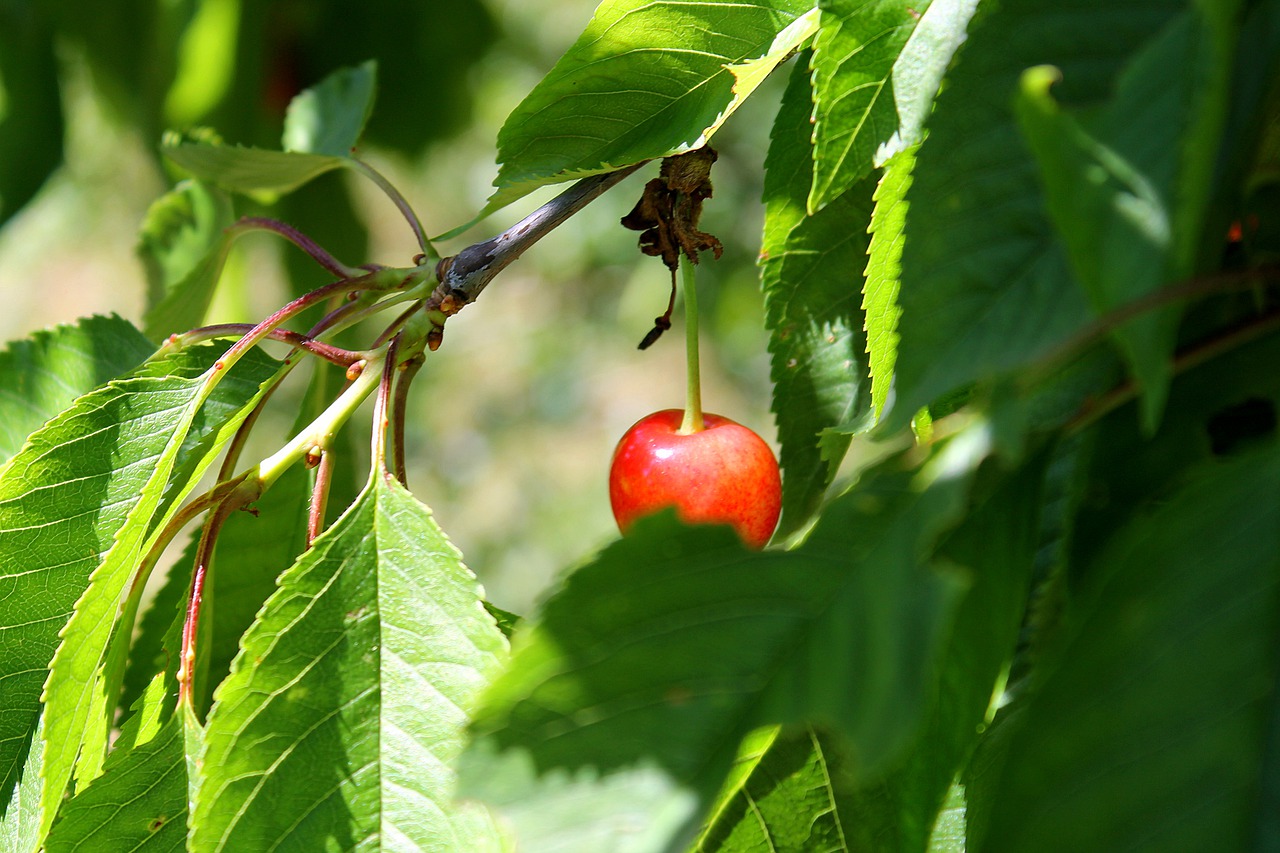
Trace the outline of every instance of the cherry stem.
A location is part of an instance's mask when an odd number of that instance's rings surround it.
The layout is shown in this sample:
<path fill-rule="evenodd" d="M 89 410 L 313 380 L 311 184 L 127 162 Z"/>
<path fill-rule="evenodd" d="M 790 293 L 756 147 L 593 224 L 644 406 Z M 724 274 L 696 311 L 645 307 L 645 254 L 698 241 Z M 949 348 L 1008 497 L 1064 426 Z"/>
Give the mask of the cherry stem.
<path fill-rule="evenodd" d="M 384 176 L 367 163 L 354 157 L 346 159 L 347 165 L 373 182 L 396 206 L 408 223 L 426 260 L 437 262 L 440 256 L 428 238 L 420 221 L 407 200 Z"/>
<path fill-rule="evenodd" d="M 401 484 L 407 488 L 407 471 L 405 445 L 405 433 L 408 392 L 413 378 L 425 363 L 425 357 L 421 353 L 405 361 L 399 368 L 400 376 L 397 382 L 392 403 L 391 419 L 393 431 L 392 436 L 392 444 L 394 463 L 394 474 Z"/>
<path fill-rule="evenodd" d="M 390 423 L 390 413 L 392 397 L 392 388 L 394 383 L 401 340 L 401 334 L 397 334 L 388 345 L 375 400 L 373 420 L 371 452 L 372 462 L 376 470 L 389 474 L 387 459 L 388 440 L 387 434 Z"/>
<path fill-rule="evenodd" d="M 324 448 L 321 452 L 320 461 L 316 469 L 316 475 L 308 508 L 308 525 L 306 537 L 306 547 L 309 549 L 314 541 L 323 531 L 328 498 L 332 482 L 334 469 L 334 455 L 331 448 Z"/>
<path fill-rule="evenodd" d="M 242 217 L 230 229 L 234 236 L 252 230 L 266 230 L 275 233 L 291 242 L 306 253 L 322 267 L 342 279 L 348 279 L 360 276 L 364 271 L 358 268 L 347 266 L 339 261 L 309 237 L 294 227 L 278 220 L 265 217 Z"/>
<path fill-rule="evenodd" d="M 266 335 L 268 339 L 288 344 L 345 368 L 367 356 L 363 354 L 345 350 L 317 340 L 297 332 L 279 328 L 270 330 Z M 179 336 L 184 344 L 194 343 L 223 337 L 242 336 L 254 330 L 256 326 L 246 323 L 226 323 L 205 326 L 194 329 Z"/>
<path fill-rule="evenodd" d="M 203 600 L 203 593 L 217 538 L 224 524 L 232 513 L 251 502 L 252 498 L 247 495 L 237 495 L 237 488 L 215 505 L 206 519 L 197 548 L 187 612 L 183 627 L 177 680 L 179 684 L 179 702 L 185 702 L 189 707 L 195 703 L 193 699 L 197 633 Z M 236 486 L 243 487 L 247 481 L 240 481 Z"/>
<path fill-rule="evenodd" d="M 689 434 L 701 431 L 705 428 L 701 401 L 698 320 L 695 265 L 683 257 L 679 264 L 685 307 L 686 342 L 687 360 L 687 396 L 684 416 L 677 434 Z"/>

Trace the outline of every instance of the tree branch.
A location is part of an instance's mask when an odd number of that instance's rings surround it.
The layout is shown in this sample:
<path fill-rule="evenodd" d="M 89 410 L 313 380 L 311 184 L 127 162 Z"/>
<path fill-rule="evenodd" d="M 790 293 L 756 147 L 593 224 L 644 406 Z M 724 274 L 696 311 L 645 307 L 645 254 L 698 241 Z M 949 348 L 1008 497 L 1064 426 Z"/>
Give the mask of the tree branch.
<path fill-rule="evenodd" d="M 642 166 L 645 161 L 613 172 L 584 178 L 513 226 L 495 237 L 473 245 L 448 258 L 443 259 L 437 267 L 438 287 L 426 306 L 427 310 L 440 310 L 447 316 L 455 313 L 478 296 L 495 276 L 530 247 L 598 197 Z"/>

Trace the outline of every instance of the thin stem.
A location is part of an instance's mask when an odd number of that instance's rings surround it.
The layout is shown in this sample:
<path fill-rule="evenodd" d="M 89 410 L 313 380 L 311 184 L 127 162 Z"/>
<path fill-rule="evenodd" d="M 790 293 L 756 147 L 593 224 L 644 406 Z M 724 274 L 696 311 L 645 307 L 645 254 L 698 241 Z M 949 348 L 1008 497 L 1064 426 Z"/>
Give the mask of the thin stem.
<path fill-rule="evenodd" d="M 402 364 L 399 369 L 401 374 L 395 388 L 395 393 L 392 405 L 391 418 L 393 426 L 393 453 L 396 478 L 407 488 L 407 474 L 405 440 L 407 401 L 411 382 L 425 362 L 425 357 L 420 353 Z"/>
<path fill-rule="evenodd" d="M 362 353 L 353 352 L 316 340 L 309 336 L 289 330 L 276 328 L 271 330 L 266 334 L 266 338 L 293 346 L 342 367 L 347 367 L 366 356 Z M 191 330 L 177 337 L 183 346 L 218 338 L 242 336 L 254 330 L 256 326 L 246 323 L 226 323 L 204 326 Z"/>
<path fill-rule="evenodd" d="M 274 482 L 286 469 L 319 447 L 322 453 L 329 445 L 334 435 L 378 385 L 385 353 L 373 353 L 359 375 L 323 412 L 274 454 L 260 462 L 256 469 L 258 479 L 264 488 Z"/>
<path fill-rule="evenodd" d="M 696 290 L 696 266 L 687 259 L 682 258 L 679 265 L 685 312 L 687 367 L 687 386 L 686 407 L 681 425 L 677 433 L 688 434 L 701 431 L 705 428 L 703 414 L 700 387 L 698 316 Z"/>
<path fill-rule="evenodd" d="M 308 337 L 315 338 L 324 333 L 333 333 L 350 327 L 395 305 L 411 300 L 421 300 L 428 290 L 425 286 L 415 286 L 370 304 L 358 300 L 345 303 L 332 311 L 318 322 L 308 333 Z"/>
<path fill-rule="evenodd" d="M 411 305 L 396 318 L 374 341 L 373 348 L 378 348 L 386 344 L 405 324 L 422 306 L 422 302 L 418 301 Z"/>
<path fill-rule="evenodd" d="M 1173 360 L 1171 374 L 1176 376 L 1201 365 L 1222 354 L 1280 329 L 1280 311 L 1275 311 L 1208 340 L 1201 342 L 1177 355 Z M 1087 427 L 1138 396 L 1140 390 L 1134 379 L 1128 379 L 1099 398 L 1086 404 L 1082 411 L 1066 424 L 1065 432 L 1074 433 Z"/>
<path fill-rule="evenodd" d="M 237 466 L 249 435 L 268 402 L 285 379 L 300 360 L 296 353 L 290 354 L 282 366 L 270 380 L 262 395 L 251 411 L 246 416 L 227 447 L 217 478 L 219 482 L 228 480 Z"/>
<path fill-rule="evenodd" d="M 205 584 L 210 566 L 217 537 L 222 527 L 231 514 L 249 502 L 248 500 L 237 500 L 234 495 L 229 495 L 214 508 L 205 522 L 197 548 L 195 566 L 191 584 L 186 617 L 184 621 L 177 678 L 179 685 L 179 702 L 184 702 L 190 706 L 193 702 L 194 671 L 196 660 L 196 640 Z"/>
<path fill-rule="evenodd" d="M 375 469 L 385 473 L 389 470 L 386 463 L 387 447 L 387 430 L 389 423 L 391 392 L 395 377 L 398 352 L 402 334 L 397 334 L 389 343 L 379 382 L 373 417 L 372 441 L 371 450 L 372 463 Z"/>
<path fill-rule="evenodd" d="M 306 538 L 306 547 L 310 548 L 315 539 L 323 532 L 327 504 L 334 471 L 334 454 L 330 448 L 326 448 L 321 451 L 320 462 L 316 469 L 316 476 L 308 508 L 308 526 Z"/>
<path fill-rule="evenodd" d="M 274 219 L 263 217 L 243 217 L 230 227 L 229 231 L 233 237 L 254 230 L 265 230 L 278 234 L 293 243 L 306 253 L 322 267 L 342 279 L 358 278 L 365 271 L 356 267 L 351 267 L 339 261 L 309 237 L 290 225 Z"/>
<path fill-rule="evenodd" d="M 1280 265 L 1271 264 L 1245 270 L 1221 272 L 1164 287 L 1122 305 L 1083 328 L 1039 359 L 1026 370 L 1021 381 L 1024 388 L 1033 386 L 1053 373 L 1059 366 L 1080 356 L 1092 345 L 1113 331 L 1145 313 L 1194 298 L 1237 290 L 1246 290 L 1256 286 L 1260 282 L 1280 276 Z"/>
<path fill-rule="evenodd" d="M 409 224 L 426 259 L 433 262 L 438 261 L 440 256 L 428 238 L 420 221 L 409 203 L 394 185 L 367 163 L 354 157 L 350 157 L 345 161 L 348 166 L 369 179 L 385 193 L 399 210 Z"/>

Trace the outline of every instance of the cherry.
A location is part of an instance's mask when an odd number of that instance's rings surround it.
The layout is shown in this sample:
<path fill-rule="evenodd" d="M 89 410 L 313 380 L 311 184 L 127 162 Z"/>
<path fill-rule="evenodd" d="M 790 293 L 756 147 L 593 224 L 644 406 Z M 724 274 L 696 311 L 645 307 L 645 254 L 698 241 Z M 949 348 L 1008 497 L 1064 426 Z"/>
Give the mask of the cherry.
<path fill-rule="evenodd" d="M 613 457 L 609 477 L 610 499 L 620 530 L 626 534 L 637 519 L 670 506 L 685 523 L 723 523 L 732 526 L 746 545 L 755 549 L 763 548 L 770 538 L 780 516 L 781 486 L 778 464 L 769 446 L 753 431 L 725 417 L 708 413 L 702 414 L 703 429 L 687 432 L 680 429 L 685 416 L 681 410 L 669 409 L 650 414 L 633 425 L 620 440 Z"/>

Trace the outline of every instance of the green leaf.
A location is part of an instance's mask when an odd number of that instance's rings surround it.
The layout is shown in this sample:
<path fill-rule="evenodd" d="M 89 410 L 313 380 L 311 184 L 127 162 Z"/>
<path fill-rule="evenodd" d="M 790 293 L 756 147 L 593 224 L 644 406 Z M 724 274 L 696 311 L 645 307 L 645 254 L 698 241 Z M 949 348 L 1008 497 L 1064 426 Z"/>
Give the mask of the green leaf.
<path fill-rule="evenodd" d="M 880 146 L 889 142 L 899 128 L 892 71 L 917 23 L 920 13 L 927 11 L 929 0 L 821 0 L 822 26 L 815 43 L 813 58 L 814 175 L 807 204 L 811 211 L 819 210 L 870 173 Z"/>
<path fill-rule="evenodd" d="M 824 431 L 838 427 L 848 434 L 870 426 L 870 405 L 862 314 L 858 306 L 859 275 L 869 245 L 865 227 L 871 213 L 871 182 L 855 187 L 823 211 L 810 216 L 804 203 L 812 180 L 812 147 L 809 136 L 809 86 L 806 63 L 796 65 L 776 120 L 766 164 L 765 199 L 765 228 L 761 252 L 761 286 L 764 293 L 774 387 L 773 406 L 777 422 L 783 478 L 783 512 L 778 535 L 785 536 L 801 528 L 817 509 L 850 441 L 844 433 L 823 448 L 819 441 Z"/>
<path fill-rule="evenodd" d="M 319 84 L 300 93 L 288 105 L 281 147 L 286 151 L 347 157 L 356 145 L 372 110 L 376 85 L 376 62 L 370 60 L 357 67 L 341 69 L 329 75 Z"/>
<path fill-rule="evenodd" d="M 946 799 L 934 825 L 930 836 L 928 849 L 929 853 L 966 853 L 966 804 L 964 787 L 956 782 L 949 790 Z"/>
<path fill-rule="evenodd" d="M 1110 5 L 1104 10 L 1090 0 L 1029 0 L 1000 6 L 974 21 L 963 51 L 929 119 L 929 136 L 919 150 L 910 192 L 902 259 L 900 341 L 896 371 L 897 402 L 889 417 L 894 426 L 904 426 L 913 413 L 949 391 L 1020 366 L 1042 354 L 1089 322 L 1092 314 L 1047 215 L 1036 162 L 1023 142 L 1013 104 L 1024 68 L 1049 63 L 1061 69 L 1064 83 L 1056 95 L 1066 109 L 1107 101 L 1130 62 L 1186 10 L 1185 4 L 1171 0 L 1144 4 L 1139 10 Z"/>
<path fill-rule="evenodd" d="M 34 435 L 0 475 L 0 600 L 0 628 L 18 652 L 3 660 L 8 710 L 0 751 L 0 775 L 6 796 L 22 757 L 23 739 L 35 722 L 44 683 L 47 720 L 45 748 L 42 826 L 47 828 L 85 738 L 104 751 L 113 700 L 100 691 L 96 673 L 114 627 L 117 607 L 173 468 L 186 467 L 189 478 L 169 497 L 172 502 L 193 485 L 229 420 L 254 393 L 274 362 L 261 355 L 250 356 L 202 410 L 215 385 L 204 376 L 221 352 L 217 347 L 197 347 L 150 361 L 131 374 L 85 397 Z M 44 677 L 54 659 L 47 685 Z"/>
<path fill-rule="evenodd" d="M 875 204 L 870 227 L 871 237 L 864 284 L 862 308 L 865 313 L 866 344 L 871 382 L 871 404 L 874 417 L 878 421 L 886 407 L 892 386 L 899 339 L 897 328 L 901 312 L 898 301 L 904 234 L 903 230 L 908 207 L 907 192 L 911 185 L 914 163 L 914 149 L 907 149 L 887 163 L 874 197 Z"/>
<path fill-rule="evenodd" d="M 348 158 L 330 155 L 283 151 L 176 140 L 167 140 L 162 150 L 166 157 L 196 177 L 233 192 L 270 198 L 290 192 L 325 173 L 344 166 Z"/>
<path fill-rule="evenodd" d="M 1266 850 L 1279 840 L 1276 736 L 1280 719 L 1280 547 L 1280 503 L 1260 497 L 1280 492 L 1280 455 L 1273 441 L 1260 450 L 1201 468 L 1151 514 L 1134 518 L 1089 569 L 1094 579 L 1080 604 L 1067 614 L 1071 630 L 1056 663 L 1026 707 L 1024 724 L 1015 729 L 993 802 L 982 850 Z"/>
<path fill-rule="evenodd" d="M 898 127 L 894 135 L 877 150 L 873 164 L 879 167 L 900 151 L 922 141 L 924 125 L 930 113 L 944 75 L 966 37 L 968 25 L 977 8 L 978 0 L 931 0 L 894 64 L 892 76 L 893 95 L 897 110 Z"/>
<path fill-rule="evenodd" d="M 1042 67 L 1024 72 L 1017 113 L 1040 168 L 1049 216 L 1066 246 L 1074 273 L 1101 315 L 1193 273 L 1194 252 L 1205 213 L 1209 174 L 1199 167 L 1189 169 L 1189 160 L 1212 162 L 1226 101 L 1225 75 L 1212 70 L 1230 66 L 1230 58 L 1206 47 L 1213 42 L 1196 10 L 1188 9 L 1142 49 L 1119 79 L 1117 90 L 1103 110 L 1092 104 L 1084 122 L 1052 100 L 1049 90 L 1057 71 Z M 1143 421 L 1152 430 L 1164 405 L 1170 374 L 1169 365 L 1181 312 L 1176 305 L 1148 312 L 1113 332 L 1144 394 Z M 1197 128 L 1211 121 L 1212 146 L 1188 130 Z"/>
<path fill-rule="evenodd" d="M 479 806 L 452 804 L 453 775 L 448 766 L 461 747 L 466 715 L 480 687 L 494 674 L 505 652 L 505 640 L 481 605 L 479 587 L 426 509 L 396 483 L 377 476 L 349 511 L 281 578 L 280 585 L 247 635 L 228 679 L 218 688 L 207 726 L 193 824 L 193 850 L 252 850 L 283 843 L 301 849 L 320 849 L 333 842 L 345 849 L 372 847 L 484 851 L 500 847 L 496 827 Z"/>
<path fill-rule="evenodd" d="M 494 211 L 540 187 L 700 147 L 772 69 L 812 35 L 818 23 L 812 0 L 694 0 L 603 0 L 583 34 L 508 118 L 498 136 L 500 169 L 486 213 Z"/>
<path fill-rule="evenodd" d="M 0 8 L 0 226 L 21 209 L 38 191 L 63 158 L 63 119 L 54 30 L 37 4 L 9 3 Z"/>
<path fill-rule="evenodd" d="M 178 716 L 170 716 L 156 736 L 128 751 L 122 759 L 109 764 L 105 772 L 65 804 L 47 839 L 45 849 L 50 853 L 81 850 L 126 850 L 152 853 L 186 850 L 187 779 L 181 724 Z"/>
<path fill-rule="evenodd" d="M 29 743 L 40 743 L 43 735 L 43 719 L 39 717 L 34 727 L 24 738 L 21 748 L 26 754 L 15 784 L 7 798 L 0 820 L 0 849 L 17 853 L 36 853 L 43 837 L 40 823 L 40 810 L 42 750 L 30 748 Z"/>
<path fill-rule="evenodd" d="M 757 851 L 850 851 L 847 835 L 854 827 L 846 827 L 840 801 L 851 775 L 839 740 L 808 726 L 800 730 L 780 734 L 767 730 L 773 736 L 762 753 L 752 743 L 750 774 L 735 787 L 734 795 L 717 814 L 694 849 L 699 853 L 723 853 Z"/>
<path fill-rule="evenodd" d="M 747 552 L 726 528 L 680 526 L 670 514 L 655 516 L 575 572 L 546 604 L 535 626 L 518 631 L 512 665 L 489 690 L 473 725 L 474 740 L 460 767 L 464 793 L 499 805 L 517 828 L 522 849 L 670 851 L 691 840 L 698 821 L 723 785 L 742 738 L 757 725 L 811 721 L 829 726 L 847 739 L 851 761 L 865 782 L 890 766 L 924 718 L 929 676 L 962 584 L 933 569 L 932 545 L 961 513 L 972 467 L 985 452 L 980 429 L 946 444 L 921 472 L 896 457 L 864 476 L 855 489 L 833 502 L 808 540 L 793 552 Z"/>
<path fill-rule="evenodd" d="M 154 352 L 155 347 L 128 321 L 114 315 L 83 318 L 74 325 L 64 325 L 35 333 L 31 338 L 12 342 L 0 355 L 0 465 L 18 452 L 27 436 L 70 405 L 78 397 L 135 367 Z"/>
<path fill-rule="evenodd" d="M 234 210 L 230 199 L 225 193 L 197 181 L 184 181 L 152 204 L 142 225 L 138 251 L 147 272 L 149 288 L 146 328 L 149 336 L 158 340 L 199 325 L 206 315 L 231 246 L 232 236 L 225 231 L 234 223 Z"/>

